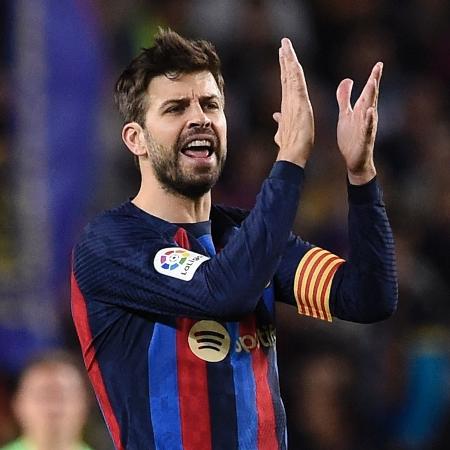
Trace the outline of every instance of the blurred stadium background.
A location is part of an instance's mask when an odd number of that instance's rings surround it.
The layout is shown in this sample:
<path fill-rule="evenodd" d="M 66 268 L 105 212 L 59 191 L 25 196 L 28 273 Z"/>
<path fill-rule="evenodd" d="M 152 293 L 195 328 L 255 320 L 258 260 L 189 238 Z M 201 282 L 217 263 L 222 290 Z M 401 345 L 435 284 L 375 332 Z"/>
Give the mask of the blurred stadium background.
<path fill-rule="evenodd" d="M 216 201 L 249 208 L 274 159 L 272 112 L 279 109 L 280 95 L 277 49 L 281 36 L 291 37 L 305 71 L 316 120 L 316 146 L 307 169 L 307 183 L 295 226 L 303 238 L 343 255 L 347 253 L 345 172 L 336 147 L 335 131 L 337 116 L 335 89 L 342 78 L 353 77 L 358 95 L 374 62 L 384 61 L 379 109 L 380 119 L 376 149 L 376 161 L 396 239 L 400 288 L 399 310 L 391 320 L 373 325 L 357 325 L 335 320 L 331 326 L 297 316 L 292 308 L 278 308 L 278 349 L 282 387 L 289 421 L 290 448 L 306 450 L 421 450 L 450 448 L 449 284 L 450 224 L 450 8 L 447 0 L 184 0 L 143 1 L 133 0 L 1 0 L 0 11 L 0 446 L 18 432 L 9 404 L 13 384 L 24 362 L 38 351 L 56 346 L 79 352 L 69 311 L 69 269 L 71 248 L 79 230 L 96 213 L 133 195 L 139 185 L 138 173 L 120 141 L 120 121 L 112 102 L 112 89 L 119 72 L 142 47 L 151 45 L 157 26 L 168 26 L 190 37 L 207 38 L 214 42 L 223 60 L 229 128 L 229 160 L 223 176 L 213 195 Z M 85 438 L 99 450 L 113 449 L 98 411 L 94 405 Z"/>

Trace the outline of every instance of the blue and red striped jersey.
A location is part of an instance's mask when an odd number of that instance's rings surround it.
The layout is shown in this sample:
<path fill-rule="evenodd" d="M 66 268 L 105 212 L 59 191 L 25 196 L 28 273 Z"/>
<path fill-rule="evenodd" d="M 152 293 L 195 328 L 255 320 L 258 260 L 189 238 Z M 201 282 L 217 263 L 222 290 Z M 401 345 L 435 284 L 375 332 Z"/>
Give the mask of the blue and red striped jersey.
<path fill-rule="evenodd" d="M 358 238 L 349 240 L 352 250 L 348 262 L 291 234 L 291 230 L 303 181 L 303 169 L 286 162 L 277 162 L 263 185 L 255 206 L 250 212 L 213 205 L 209 223 L 202 226 L 172 224 L 142 211 L 129 201 L 100 215 L 87 226 L 74 250 L 72 282 L 72 312 L 87 369 L 116 449 L 257 450 L 287 449 L 286 418 L 280 394 L 276 356 L 275 300 L 297 305 L 298 312 L 328 321 L 333 315 L 349 320 L 368 322 L 384 318 L 394 310 L 396 301 L 396 284 L 392 237 L 376 180 L 361 188 L 349 187 L 349 230 Z"/>

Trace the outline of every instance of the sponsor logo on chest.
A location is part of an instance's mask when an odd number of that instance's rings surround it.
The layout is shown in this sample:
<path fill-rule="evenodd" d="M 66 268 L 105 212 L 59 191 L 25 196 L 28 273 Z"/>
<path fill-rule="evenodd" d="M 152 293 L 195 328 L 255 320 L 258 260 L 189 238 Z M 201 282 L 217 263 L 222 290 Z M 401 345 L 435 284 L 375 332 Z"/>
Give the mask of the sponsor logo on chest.
<path fill-rule="evenodd" d="M 190 349 L 194 355 L 203 360 L 209 362 L 220 362 L 226 358 L 232 348 L 232 344 L 230 335 L 226 328 L 218 322 L 209 320 L 202 320 L 195 323 L 190 330 L 188 337 L 188 342 Z M 276 340 L 276 331 L 274 325 L 269 325 L 258 328 L 254 333 L 241 335 L 234 341 L 234 349 L 236 353 L 249 353 L 263 347 L 267 348 L 275 346 Z"/>

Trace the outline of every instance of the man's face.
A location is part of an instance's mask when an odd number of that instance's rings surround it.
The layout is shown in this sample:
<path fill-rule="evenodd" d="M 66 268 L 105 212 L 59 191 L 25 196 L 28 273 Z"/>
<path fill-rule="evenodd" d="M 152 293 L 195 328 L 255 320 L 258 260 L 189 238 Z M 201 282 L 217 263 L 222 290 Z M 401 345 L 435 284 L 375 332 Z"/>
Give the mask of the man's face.
<path fill-rule="evenodd" d="M 206 71 L 180 75 L 177 79 L 170 79 L 165 76 L 158 76 L 151 80 L 148 89 L 147 111 L 145 119 L 145 135 L 149 162 L 157 179 L 167 191 L 193 199 L 197 199 L 210 190 L 219 178 L 226 158 L 226 124 L 223 97 L 212 74 Z"/>
<path fill-rule="evenodd" d="M 31 439 L 46 442 L 73 439 L 79 437 L 82 428 L 86 420 L 88 409 L 86 391 L 82 377 L 73 366 L 62 363 L 53 363 L 46 365 L 36 366 L 30 369 L 21 382 L 14 403 L 15 413 L 25 435 Z"/>

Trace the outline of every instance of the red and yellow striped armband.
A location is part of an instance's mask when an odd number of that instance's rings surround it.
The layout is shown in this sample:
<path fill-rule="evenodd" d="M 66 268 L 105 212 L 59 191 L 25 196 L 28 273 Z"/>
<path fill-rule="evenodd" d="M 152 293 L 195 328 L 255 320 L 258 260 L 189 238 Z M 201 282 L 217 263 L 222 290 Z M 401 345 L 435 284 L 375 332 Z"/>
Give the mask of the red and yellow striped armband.
<path fill-rule="evenodd" d="M 298 308 L 299 314 L 310 316 L 331 322 L 332 318 L 329 307 L 329 303 L 332 281 L 337 269 L 346 261 L 329 252 L 318 247 L 314 247 L 307 252 L 300 261 L 296 271 L 294 283 L 294 293 Z"/>

